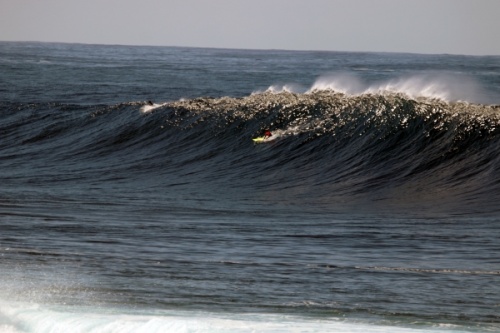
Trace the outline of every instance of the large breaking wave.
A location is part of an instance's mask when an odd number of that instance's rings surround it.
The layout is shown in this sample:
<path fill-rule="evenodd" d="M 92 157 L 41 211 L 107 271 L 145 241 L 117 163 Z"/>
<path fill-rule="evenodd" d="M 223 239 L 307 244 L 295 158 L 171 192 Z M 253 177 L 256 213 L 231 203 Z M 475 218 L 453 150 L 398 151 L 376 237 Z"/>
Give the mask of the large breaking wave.
<path fill-rule="evenodd" d="M 1 129 L 5 138 L 1 155 L 3 166 L 19 166 L 3 175 L 4 181 L 18 180 L 24 162 L 37 168 L 39 182 L 84 182 L 90 178 L 96 181 L 134 181 L 167 189 L 176 186 L 176 191 L 187 190 L 231 204 L 259 200 L 286 206 L 317 207 L 324 209 L 402 209 L 419 207 L 456 212 L 496 212 L 500 195 L 499 161 L 500 106 L 454 102 L 390 93 L 348 95 L 330 90 L 313 90 L 307 93 L 279 92 L 256 93 L 242 98 L 198 98 L 152 105 L 143 103 L 85 106 L 56 104 L 8 105 L 12 113 L 2 119 Z M 254 145 L 251 139 L 267 128 L 274 132 L 276 140 L 264 145 Z"/>

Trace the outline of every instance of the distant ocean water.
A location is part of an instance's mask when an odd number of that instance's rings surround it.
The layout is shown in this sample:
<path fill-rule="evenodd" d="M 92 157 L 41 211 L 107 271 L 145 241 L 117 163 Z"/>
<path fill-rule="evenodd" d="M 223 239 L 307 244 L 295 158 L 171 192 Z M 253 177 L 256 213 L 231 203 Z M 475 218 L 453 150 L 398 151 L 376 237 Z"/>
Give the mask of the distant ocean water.
<path fill-rule="evenodd" d="M 0 332 L 500 332 L 500 56 L 427 55 L 382 53 L 309 52 L 0 42 Z M 269 128 L 273 139 L 260 145 L 251 141 Z"/>

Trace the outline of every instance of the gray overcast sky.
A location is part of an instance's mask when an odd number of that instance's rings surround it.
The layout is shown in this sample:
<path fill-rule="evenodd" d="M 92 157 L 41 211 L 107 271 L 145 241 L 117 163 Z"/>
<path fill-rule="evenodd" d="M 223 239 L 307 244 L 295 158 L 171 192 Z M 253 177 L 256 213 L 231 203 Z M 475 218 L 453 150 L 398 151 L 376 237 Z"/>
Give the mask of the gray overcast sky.
<path fill-rule="evenodd" d="M 0 0 L 0 41 L 45 41 L 108 44 L 154 45 L 263 49 L 362 51 L 469 54 L 478 55 L 500 55 L 500 0 L 33 0 L 32 0 Z"/>

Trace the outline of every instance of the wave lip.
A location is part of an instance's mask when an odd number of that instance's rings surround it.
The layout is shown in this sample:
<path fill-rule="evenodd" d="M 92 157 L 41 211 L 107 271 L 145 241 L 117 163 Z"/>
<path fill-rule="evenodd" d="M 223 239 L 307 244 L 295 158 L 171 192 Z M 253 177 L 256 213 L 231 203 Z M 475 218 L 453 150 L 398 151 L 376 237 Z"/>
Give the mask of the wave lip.
<path fill-rule="evenodd" d="M 302 85 L 293 83 L 288 83 L 286 84 L 275 84 L 270 86 L 265 90 L 259 90 L 252 92 L 251 96 L 252 95 L 260 94 L 265 93 L 271 93 L 275 94 L 284 93 L 291 93 L 298 94 L 305 93 L 307 90 Z"/>
<path fill-rule="evenodd" d="M 341 93 L 351 95 L 357 95 L 361 94 L 366 91 L 366 85 L 357 77 L 351 74 L 347 73 L 339 73 L 335 74 L 330 74 L 319 77 L 314 83 L 307 93 L 318 91 L 330 90 Z"/>

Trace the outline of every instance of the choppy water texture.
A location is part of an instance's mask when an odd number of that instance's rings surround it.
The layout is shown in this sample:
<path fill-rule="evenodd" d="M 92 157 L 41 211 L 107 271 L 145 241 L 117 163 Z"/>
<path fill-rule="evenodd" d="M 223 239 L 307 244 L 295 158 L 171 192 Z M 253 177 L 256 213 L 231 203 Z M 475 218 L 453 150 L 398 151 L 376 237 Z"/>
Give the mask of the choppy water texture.
<path fill-rule="evenodd" d="M 343 332 L 474 332 L 500 331 L 500 156 L 500 57 L 322 52 L 261 51 L 23 43 L 0 43 L 0 286 L 0 332 L 291 332 L 298 331 Z M 251 141 L 266 129 L 273 131 L 272 140 L 258 145 Z"/>

